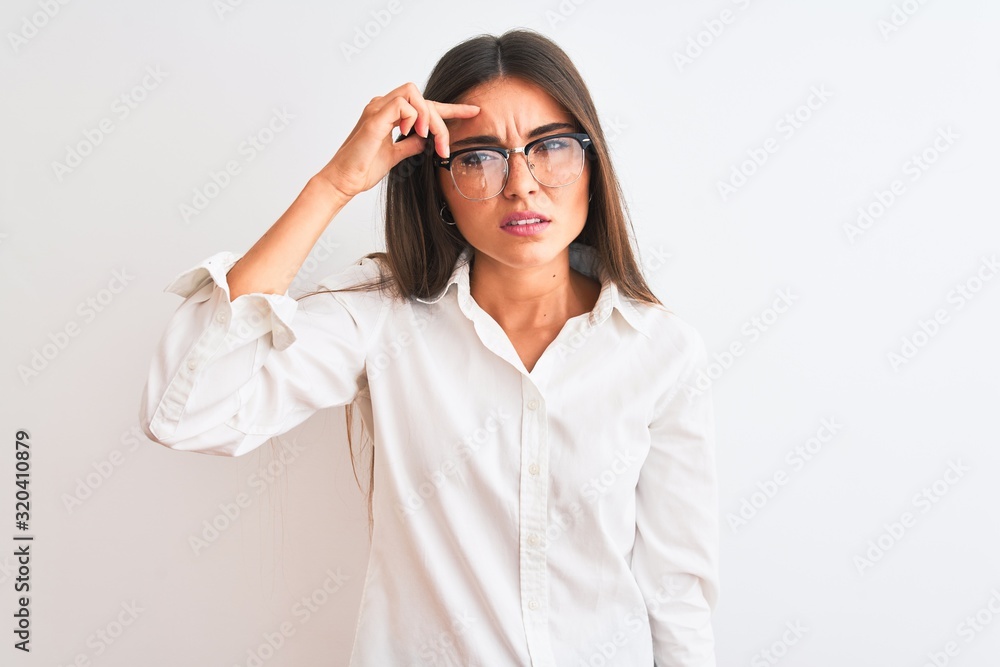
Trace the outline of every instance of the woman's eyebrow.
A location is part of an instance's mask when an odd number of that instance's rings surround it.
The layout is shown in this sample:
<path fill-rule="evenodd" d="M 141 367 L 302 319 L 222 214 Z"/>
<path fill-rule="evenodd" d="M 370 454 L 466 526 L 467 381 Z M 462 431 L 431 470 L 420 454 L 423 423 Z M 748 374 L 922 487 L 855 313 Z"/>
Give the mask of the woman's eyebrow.
<path fill-rule="evenodd" d="M 477 145 L 500 145 L 500 140 L 496 135 L 484 135 L 473 136 L 450 142 L 449 146 L 453 149 L 459 147 Z M 538 127 L 529 132 L 528 137 L 529 140 L 556 130 L 576 130 L 575 126 L 569 123 L 561 122 L 553 122 Z"/>

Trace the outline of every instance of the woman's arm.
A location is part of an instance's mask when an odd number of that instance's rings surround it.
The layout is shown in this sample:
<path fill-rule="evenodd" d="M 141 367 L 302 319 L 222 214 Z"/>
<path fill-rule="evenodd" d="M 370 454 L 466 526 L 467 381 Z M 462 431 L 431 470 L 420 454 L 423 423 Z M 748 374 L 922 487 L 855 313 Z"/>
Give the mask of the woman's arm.
<path fill-rule="evenodd" d="M 230 270 L 227 275 L 231 300 L 248 293 L 282 294 L 286 292 L 314 246 L 332 220 L 352 198 L 342 192 L 326 178 L 318 175 L 310 179 L 289 208 Z"/>
<path fill-rule="evenodd" d="M 424 99 L 414 83 L 405 83 L 382 97 L 375 97 L 365 108 L 355 127 L 329 163 L 313 177 L 290 207 L 229 272 L 230 298 L 249 293 L 279 294 L 285 292 L 332 218 L 356 195 L 373 187 L 399 162 L 423 151 L 429 132 L 433 132 L 436 148 L 440 155 L 447 156 L 449 135 L 443 118 L 464 118 L 474 116 L 479 108 L 475 105 L 440 103 Z M 398 142 L 392 141 L 392 129 L 397 126 L 403 136 L 415 129 L 413 134 Z"/>
<path fill-rule="evenodd" d="M 139 408 L 140 425 L 151 440 L 173 449 L 226 456 L 241 456 L 274 436 L 285 433 L 322 408 L 347 405 L 366 384 L 365 366 L 369 347 L 375 339 L 385 304 L 377 293 L 348 292 L 320 294 L 297 301 L 285 294 L 250 293 L 231 300 L 225 274 L 238 257 L 224 250 L 179 275 L 165 290 L 184 296 L 154 351 Z M 366 259 L 319 283 L 321 288 L 333 289 L 367 281 L 379 275 L 374 260 Z"/>
<path fill-rule="evenodd" d="M 676 367 L 669 369 L 675 379 L 657 407 L 656 414 L 649 426 L 650 450 L 641 470 L 636 493 L 636 537 L 633 551 L 632 570 L 646 600 L 652 634 L 656 667 L 715 667 L 715 644 L 711 620 L 719 592 L 718 569 L 719 533 L 717 477 L 715 463 L 715 432 L 712 397 L 709 389 L 697 389 L 696 374 L 706 366 L 707 358 L 704 342 L 690 325 L 682 323 Z"/>
<path fill-rule="evenodd" d="M 165 289 L 185 298 L 174 314 L 153 355 L 139 410 L 140 423 L 150 439 L 175 449 L 234 456 L 249 452 L 271 437 L 287 431 L 321 408 L 350 403 L 366 382 L 365 369 L 366 354 L 384 310 L 378 295 L 361 292 L 319 295 L 303 305 L 288 296 L 287 289 L 327 225 L 352 197 L 375 186 L 396 163 L 423 150 L 429 129 L 434 131 L 438 150 L 446 155 L 448 134 L 442 117 L 467 117 L 479 112 L 476 106 L 443 104 L 425 100 L 410 82 L 369 103 L 349 136 L 330 162 L 308 182 L 291 206 L 243 257 L 221 251 L 180 275 Z M 373 260 L 361 261 L 321 287 L 334 288 L 365 282 L 379 274 Z M 398 125 L 403 134 L 416 127 L 416 132 L 402 141 L 392 142 L 392 129 Z"/>

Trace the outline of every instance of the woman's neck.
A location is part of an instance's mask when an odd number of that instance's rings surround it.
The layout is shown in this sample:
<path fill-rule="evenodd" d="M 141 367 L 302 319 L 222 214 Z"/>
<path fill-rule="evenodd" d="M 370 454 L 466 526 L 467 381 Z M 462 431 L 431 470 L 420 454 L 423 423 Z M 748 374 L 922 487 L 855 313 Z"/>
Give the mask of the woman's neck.
<path fill-rule="evenodd" d="M 601 291 L 601 282 L 570 268 L 568 250 L 547 264 L 520 270 L 482 257 L 476 266 L 475 256 L 469 266 L 470 291 L 477 304 L 486 312 L 506 331 L 526 331 L 544 329 L 561 329 L 566 320 L 592 310 Z"/>

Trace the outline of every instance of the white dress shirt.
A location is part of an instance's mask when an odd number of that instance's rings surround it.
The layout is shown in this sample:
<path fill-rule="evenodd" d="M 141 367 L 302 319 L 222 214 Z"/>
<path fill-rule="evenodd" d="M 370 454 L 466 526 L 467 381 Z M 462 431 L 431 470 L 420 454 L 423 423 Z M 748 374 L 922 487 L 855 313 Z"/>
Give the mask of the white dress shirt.
<path fill-rule="evenodd" d="M 676 667 L 715 666 L 711 617 L 718 595 L 718 508 L 711 390 L 695 390 L 697 373 L 707 364 L 705 344 L 695 329 L 670 311 L 626 298 L 606 276 L 593 248 L 576 242 L 570 245 L 570 266 L 601 281 L 603 289 L 592 312 L 570 318 L 529 373 L 502 328 L 470 296 L 467 249 L 456 263 L 448 285 L 433 298 L 396 301 L 375 291 L 312 295 L 297 302 L 286 294 L 245 294 L 230 302 L 226 275 L 239 256 L 223 250 L 184 272 L 163 289 L 185 297 L 172 317 L 154 355 L 140 405 L 140 422 L 150 439 L 176 450 L 237 457 L 303 422 L 318 410 L 357 401 L 368 432 L 374 434 L 374 530 L 351 662 L 352 667 L 407 667 L 420 665 L 586 667 L 601 665 Z M 363 259 L 320 283 L 321 288 L 344 287 L 378 275 L 375 260 Z"/>

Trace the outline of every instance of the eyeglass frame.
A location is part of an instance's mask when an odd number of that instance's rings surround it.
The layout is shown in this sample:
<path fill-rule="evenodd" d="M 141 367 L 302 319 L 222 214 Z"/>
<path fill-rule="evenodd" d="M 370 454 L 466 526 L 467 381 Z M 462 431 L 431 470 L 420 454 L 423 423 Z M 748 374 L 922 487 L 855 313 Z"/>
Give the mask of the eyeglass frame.
<path fill-rule="evenodd" d="M 583 150 L 585 159 L 588 155 L 587 150 L 593 147 L 593 142 L 588 133 L 580 132 L 566 132 L 540 137 L 527 143 L 526 146 L 509 149 L 497 146 L 483 146 L 463 148 L 452 153 L 446 158 L 434 155 L 434 165 L 448 170 L 452 177 L 452 181 L 460 195 L 471 201 L 484 201 L 500 195 L 506 186 L 510 174 L 509 161 L 512 154 L 520 153 L 524 155 L 526 162 L 532 148 L 542 142 L 561 137 L 572 137 L 579 142 Z M 462 193 L 454 179 L 454 175 L 451 169 L 453 159 L 461 154 L 484 150 L 489 150 L 505 155 L 505 171 L 503 183 L 497 193 L 488 197 L 480 198 L 471 198 Z M 534 180 L 545 187 L 564 187 L 575 183 L 583 172 L 582 167 L 580 174 L 571 182 L 556 186 L 546 185 L 537 179 L 529 162 L 527 162 L 528 170 Z"/>

